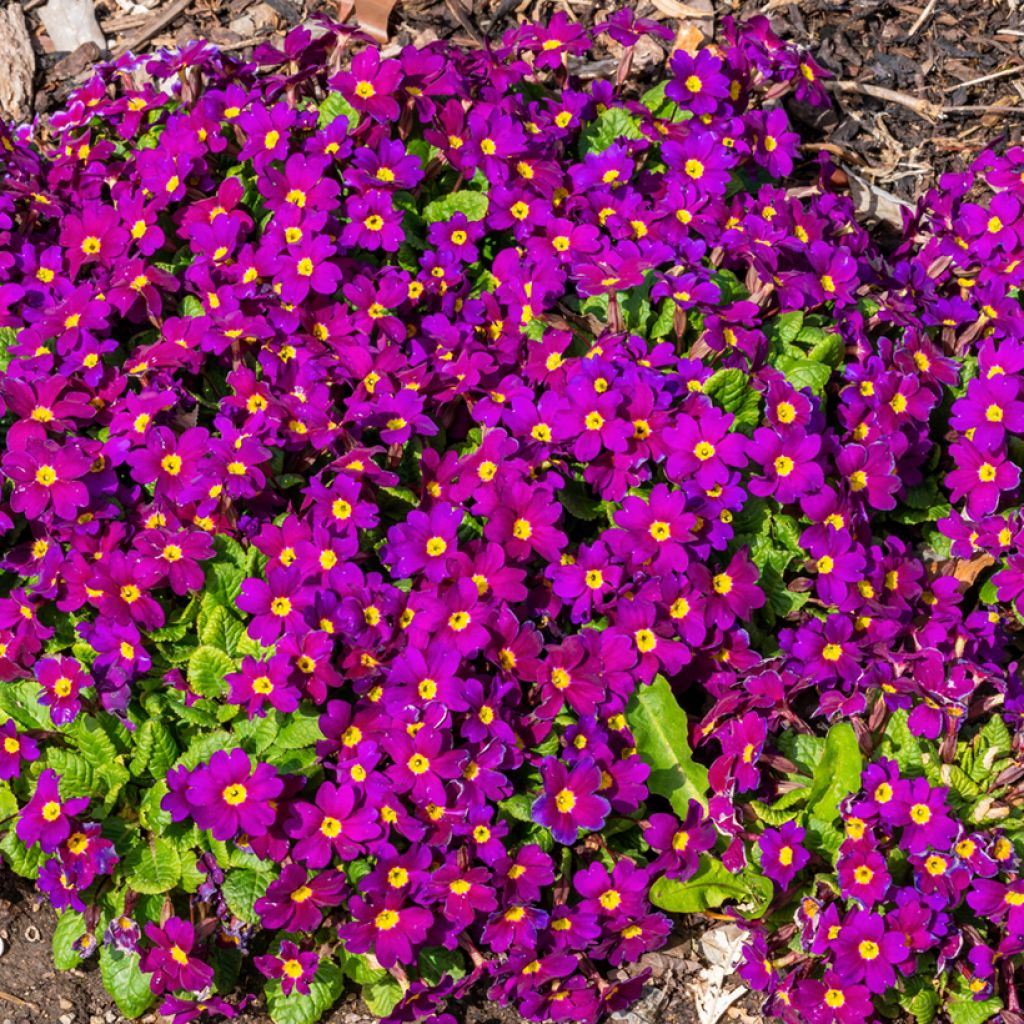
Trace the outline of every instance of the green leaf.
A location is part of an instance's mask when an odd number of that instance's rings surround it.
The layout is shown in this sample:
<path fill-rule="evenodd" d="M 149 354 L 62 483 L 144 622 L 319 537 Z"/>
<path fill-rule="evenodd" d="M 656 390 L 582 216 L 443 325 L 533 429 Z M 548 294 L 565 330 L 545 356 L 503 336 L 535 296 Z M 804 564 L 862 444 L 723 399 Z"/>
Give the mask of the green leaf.
<path fill-rule="evenodd" d="M 602 152 L 618 141 L 624 139 L 639 139 L 643 137 L 638 120 L 621 107 L 612 107 L 603 111 L 589 124 L 584 129 L 580 137 L 580 154 L 584 155 L 591 152 Z"/>
<path fill-rule="evenodd" d="M 285 750 L 293 750 L 311 747 L 317 742 L 324 739 L 319 722 L 319 715 L 315 712 L 300 708 L 288 716 L 288 722 L 281 730 L 273 747 Z"/>
<path fill-rule="evenodd" d="M 997 997 L 992 997 L 985 1000 L 977 1001 L 970 999 L 951 999 L 946 1005 L 945 1010 L 948 1015 L 951 1024 L 984 1024 L 992 1019 L 1003 1007 L 1002 1000 Z"/>
<path fill-rule="evenodd" d="M 775 361 L 775 365 L 786 377 L 789 382 L 797 389 L 809 388 L 816 394 L 821 395 L 831 376 L 832 370 L 830 366 L 805 358 L 800 354 L 793 354 L 794 350 L 789 350 L 781 354 Z"/>
<path fill-rule="evenodd" d="M 93 718 L 85 716 L 78 716 L 70 732 L 71 737 L 74 744 L 90 764 L 98 768 L 104 768 L 119 760 L 119 753 L 112 739 L 100 724 Z"/>
<path fill-rule="evenodd" d="M 315 976 L 310 983 L 310 992 L 305 995 L 294 992 L 287 996 L 282 993 L 280 980 L 269 981 L 264 988 L 270 1017 L 274 1024 L 313 1024 L 338 1000 L 344 985 L 343 973 L 333 961 L 327 960 L 320 963 Z"/>
<path fill-rule="evenodd" d="M 378 1017 L 383 1017 L 388 1015 L 403 996 L 402 985 L 391 974 L 386 974 L 380 979 L 369 984 L 363 985 L 361 992 L 362 997 L 371 1013 Z"/>
<path fill-rule="evenodd" d="M 524 793 L 517 793 L 499 803 L 499 810 L 513 820 L 528 823 L 532 821 L 531 808 L 533 802 L 530 796 Z"/>
<path fill-rule="evenodd" d="M 235 670 L 235 662 L 223 651 L 211 646 L 200 646 L 189 659 L 187 674 L 189 685 L 194 692 L 206 697 L 224 696 L 229 687 L 224 677 Z"/>
<path fill-rule="evenodd" d="M 260 916 L 253 911 L 254 903 L 265 894 L 270 879 L 269 875 L 249 869 L 236 869 L 227 873 L 222 887 L 222 892 L 230 910 L 236 917 L 248 924 L 257 924 Z"/>
<path fill-rule="evenodd" d="M 428 223 L 448 221 L 457 212 L 463 213 L 469 221 L 479 221 L 485 217 L 489 206 L 489 199 L 486 193 L 469 190 L 460 190 L 441 197 L 427 204 L 423 212 L 424 220 Z"/>
<path fill-rule="evenodd" d="M 182 764 L 191 772 L 201 763 L 207 762 L 214 752 L 221 749 L 230 749 L 232 745 L 232 738 L 229 732 L 221 730 L 216 732 L 194 736 L 187 749 L 181 756 L 178 763 Z"/>
<path fill-rule="evenodd" d="M 829 366 L 834 369 L 842 365 L 845 358 L 845 346 L 840 335 L 834 332 L 823 332 L 824 336 L 815 342 L 808 352 L 808 356 L 811 361 Z"/>
<path fill-rule="evenodd" d="M 49 708 L 39 703 L 39 697 L 42 693 L 42 686 L 36 680 L 20 680 L 3 683 L 0 687 L 0 710 L 24 728 L 52 731 L 54 727 L 50 715 Z"/>
<path fill-rule="evenodd" d="M 860 787 L 863 760 L 853 728 L 848 722 L 841 722 L 832 726 L 827 736 L 822 757 L 815 771 L 807 801 L 811 814 L 825 821 L 833 821 L 838 815 L 838 805 L 843 798 Z"/>
<path fill-rule="evenodd" d="M 761 573 L 758 584 L 765 593 L 772 609 L 777 616 L 784 617 L 802 608 L 810 598 L 810 592 L 795 592 L 788 589 L 781 575 L 770 565 L 766 565 Z"/>
<path fill-rule="evenodd" d="M 197 624 L 200 643 L 220 650 L 231 656 L 235 655 L 238 643 L 245 630 L 244 624 L 237 619 L 225 605 L 216 604 L 211 609 L 201 608 Z"/>
<path fill-rule="evenodd" d="M 666 678 L 659 675 L 650 686 L 640 685 L 631 697 L 627 711 L 627 719 L 634 735 L 636 750 L 651 770 L 647 785 L 651 791 L 667 798 L 680 816 L 685 816 L 691 799 L 707 805 L 708 781 L 707 769 L 693 760 L 688 740 L 687 717 L 677 701 Z"/>
<path fill-rule="evenodd" d="M 797 310 L 781 314 L 772 321 L 769 328 L 773 335 L 786 346 L 790 345 L 796 340 L 802 329 L 804 316 L 802 311 Z"/>
<path fill-rule="evenodd" d="M 346 977 L 361 986 L 370 985 L 389 975 L 386 970 L 378 966 L 372 966 L 369 957 L 364 954 L 355 954 L 342 949 L 342 969 Z"/>
<path fill-rule="evenodd" d="M 278 736 L 279 726 L 276 716 L 271 715 L 241 720 L 234 725 L 233 730 L 241 745 L 251 754 L 259 755 L 266 751 L 273 743 Z"/>
<path fill-rule="evenodd" d="M 136 732 L 135 754 L 130 764 L 131 775 L 139 776 L 147 771 L 155 779 L 162 779 L 178 757 L 177 745 L 169 729 L 158 718 L 147 718 Z"/>
<path fill-rule="evenodd" d="M 154 837 L 147 842 L 143 840 L 131 849 L 125 858 L 123 866 L 127 882 L 131 888 L 143 894 L 151 895 L 171 891 L 181 879 L 181 862 L 176 846 L 168 838 Z"/>
<path fill-rule="evenodd" d="M 665 297 L 658 306 L 656 314 L 646 333 L 649 338 L 655 340 L 664 337 L 672 332 L 677 308 L 674 300 L 670 297 Z"/>
<path fill-rule="evenodd" d="M 602 503 L 600 499 L 592 495 L 588 487 L 583 483 L 571 480 L 557 492 L 558 499 L 565 509 L 574 517 L 586 522 L 590 522 L 599 519 L 602 514 Z"/>
<path fill-rule="evenodd" d="M 940 1001 L 939 995 L 931 986 L 920 989 L 912 995 L 904 995 L 900 1000 L 900 1006 L 914 1018 L 915 1024 L 932 1024 L 937 1014 Z"/>
<path fill-rule="evenodd" d="M 17 339 L 17 332 L 12 328 L 8 327 L 4 327 L 0 329 L 0 372 L 6 371 L 11 361 L 12 357 L 9 350 L 15 343 Z"/>
<path fill-rule="evenodd" d="M 40 849 L 38 844 L 28 847 L 16 836 L 14 828 L 10 828 L 0 842 L 0 852 L 10 869 L 19 875 L 32 879 L 37 879 L 39 870 L 43 862 L 48 858 Z"/>
<path fill-rule="evenodd" d="M 750 378 L 748 374 L 739 368 L 731 367 L 717 370 L 703 386 L 703 393 L 726 411 L 735 413 L 743 407 L 745 397 L 750 388 Z"/>
<path fill-rule="evenodd" d="M 801 807 L 807 799 L 808 787 L 800 787 L 788 792 L 770 806 L 755 800 L 749 805 L 759 819 L 772 827 L 779 827 L 787 821 L 792 820 L 801 813 Z"/>
<path fill-rule="evenodd" d="M 319 106 L 318 127 L 322 129 L 330 124 L 340 116 L 345 116 L 349 124 L 349 134 L 356 129 L 361 119 L 361 115 L 340 92 L 331 92 Z"/>
<path fill-rule="evenodd" d="M 139 965 L 140 959 L 138 954 L 128 954 L 103 944 L 99 954 L 100 971 L 104 986 L 114 1000 L 122 1014 L 129 1019 L 137 1018 L 156 1001 L 156 995 L 151 991 L 150 984 L 151 975 L 142 972 Z"/>
<path fill-rule="evenodd" d="M 663 876 L 657 879 L 650 892 L 651 902 L 662 909 L 675 913 L 696 913 L 719 907 L 728 902 L 750 906 L 752 916 L 760 914 L 772 899 L 771 882 L 751 872 L 735 873 L 729 871 L 719 859 L 702 854 L 700 866 L 694 876 L 685 881 L 677 881 Z"/>
<path fill-rule="evenodd" d="M 94 796 L 98 788 L 95 769 L 79 754 L 66 748 L 51 747 L 46 751 L 45 764 L 60 775 L 60 790 L 64 799 L 86 796 Z"/>
<path fill-rule="evenodd" d="M 191 294 L 186 294 L 181 301 L 181 316 L 192 318 L 204 316 L 205 312 L 202 303 L 199 298 Z"/>
<path fill-rule="evenodd" d="M 54 965 L 58 970 L 65 971 L 81 966 L 82 959 L 78 953 L 73 947 L 73 943 L 87 932 L 84 916 L 79 912 L 72 910 L 66 910 L 59 917 L 52 939 L 52 946 Z"/>
<path fill-rule="evenodd" d="M 450 950 L 438 947 L 425 949 L 420 951 L 418 963 L 421 976 L 431 985 L 437 984 L 444 975 L 449 975 L 454 981 L 466 975 L 464 957 L 458 949 Z"/>
<path fill-rule="evenodd" d="M 921 776 L 924 772 L 924 767 L 922 743 L 910 730 L 907 723 L 908 716 L 905 709 L 899 709 L 894 712 L 887 725 L 882 739 L 881 752 L 884 756 L 896 760 L 902 774 L 912 776 Z"/>
<path fill-rule="evenodd" d="M 166 781 L 160 780 L 147 789 L 145 795 L 139 804 L 139 820 L 142 827 L 158 834 L 162 833 L 171 823 L 171 817 L 169 813 L 161 808 L 160 804 L 169 791 Z"/>

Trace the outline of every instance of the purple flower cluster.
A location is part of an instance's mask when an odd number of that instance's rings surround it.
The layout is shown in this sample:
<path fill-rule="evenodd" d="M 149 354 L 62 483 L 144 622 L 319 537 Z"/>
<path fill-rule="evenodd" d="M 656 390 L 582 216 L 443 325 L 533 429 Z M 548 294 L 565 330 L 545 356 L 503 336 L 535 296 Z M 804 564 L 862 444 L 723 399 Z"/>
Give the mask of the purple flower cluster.
<path fill-rule="evenodd" d="M 177 1021 L 237 1014 L 238 954 L 252 957 L 269 1001 L 335 998 L 343 973 L 390 1019 L 445 1022 L 474 985 L 533 1020 L 591 1020 L 632 1002 L 646 975 L 611 984 L 607 975 L 667 942 L 673 922 L 656 907 L 693 904 L 698 870 L 765 882 L 743 974 L 786 1020 L 868 1021 L 881 1006 L 940 997 L 930 980 L 954 973 L 949 999 L 1017 1001 L 1024 900 L 1016 870 L 1024 696 L 1017 669 L 1024 544 L 1018 492 L 1024 401 L 1022 151 L 984 155 L 908 218 L 904 245 L 887 255 L 871 241 L 823 155 L 795 192 L 784 183 L 802 156 L 781 100 L 826 105 L 821 69 L 755 18 L 741 30 L 726 18 L 720 47 L 672 55 L 666 81 L 640 96 L 627 85 L 631 46 L 660 26 L 621 11 L 600 27 L 625 55 L 616 82 L 574 77 L 594 35 L 561 14 L 474 53 L 437 43 L 389 57 L 325 20 L 242 62 L 207 45 L 104 65 L 51 122 L 52 139 L 0 126 L 0 524 L 5 594 L 0 600 L 0 805 L 13 808 L 0 852 L 81 926 L 75 950 L 138 959 L 150 992 L 114 991 L 129 1016 L 152 1000 Z M 708 764 L 706 803 L 682 794 L 689 740 Z M 691 737 L 649 727 L 684 718 L 678 699 L 701 717 Z"/>

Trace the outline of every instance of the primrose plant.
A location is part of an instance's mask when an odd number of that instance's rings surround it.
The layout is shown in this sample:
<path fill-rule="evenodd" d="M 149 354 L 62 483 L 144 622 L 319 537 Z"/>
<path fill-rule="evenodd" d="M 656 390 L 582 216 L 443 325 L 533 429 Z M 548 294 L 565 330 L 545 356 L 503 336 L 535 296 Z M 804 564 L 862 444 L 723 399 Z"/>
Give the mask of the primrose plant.
<path fill-rule="evenodd" d="M 0 856 L 59 912 L 52 953 L 59 969 L 95 964 L 124 1016 L 155 1010 L 178 1023 L 267 1011 L 275 1024 L 313 1024 L 353 985 L 373 1012 L 390 1020 L 452 1024 L 473 991 L 536 1021 L 591 1021 L 632 1004 L 648 977 L 643 955 L 671 941 L 675 914 L 719 910 L 748 934 L 741 974 L 777 1019 L 824 1024 L 900 1020 L 1022 1024 L 1024 693 L 1018 669 L 1024 566 L 1022 515 L 1024 151 L 986 152 L 907 215 L 902 243 L 883 251 L 861 225 L 828 156 L 808 159 L 786 111 L 828 104 L 821 68 L 755 18 L 694 53 L 676 50 L 645 92 L 630 73 L 637 40 L 672 33 L 623 9 L 590 32 L 560 13 L 475 51 L 437 42 L 387 58 L 354 30 L 318 20 L 244 61 L 206 44 L 105 64 L 46 125 L 0 128 Z M 577 77 L 596 39 L 622 61 L 612 80 Z"/>

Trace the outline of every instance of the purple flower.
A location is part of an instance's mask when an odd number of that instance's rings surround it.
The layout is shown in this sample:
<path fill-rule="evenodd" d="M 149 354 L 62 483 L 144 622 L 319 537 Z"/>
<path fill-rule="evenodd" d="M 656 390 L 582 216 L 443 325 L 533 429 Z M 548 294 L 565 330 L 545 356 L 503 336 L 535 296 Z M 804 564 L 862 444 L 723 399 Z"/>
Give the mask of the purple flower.
<path fill-rule="evenodd" d="M 269 954 L 255 957 L 253 961 L 258 970 L 268 978 L 280 978 L 282 995 L 289 996 L 293 991 L 301 994 L 309 994 L 309 982 L 315 977 L 319 962 L 319 956 L 312 952 L 301 951 L 293 942 L 283 940 L 276 955 Z"/>
<path fill-rule="evenodd" d="M 877 914 L 864 910 L 853 910 L 846 917 L 836 939 L 832 943 L 835 955 L 835 967 L 838 974 L 853 983 L 863 982 L 869 991 L 876 994 L 883 992 L 895 983 L 895 966 L 906 957 L 902 936 L 886 930 L 885 920 Z"/>
<path fill-rule="evenodd" d="M 993 513 L 997 509 L 1002 492 L 1013 490 L 1018 486 L 1021 470 L 1001 452 L 986 451 L 967 441 L 960 441 L 951 446 L 950 451 L 956 468 L 945 477 L 945 483 L 950 488 L 952 501 L 958 501 L 966 496 L 967 513 L 974 519 Z"/>
<path fill-rule="evenodd" d="M 89 503 L 88 489 L 81 479 L 90 469 L 93 460 L 85 455 L 77 444 L 72 443 L 62 446 L 52 439 L 38 436 L 41 432 L 24 438 L 22 447 L 14 447 L 10 442 L 0 462 L 0 467 L 14 485 L 11 501 L 11 509 L 33 519 L 40 519 L 49 511 L 59 519 L 72 521 L 79 510 Z"/>
<path fill-rule="evenodd" d="M 140 969 L 153 975 L 150 984 L 154 992 L 159 993 L 181 989 L 199 992 L 212 983 L 214 974 L 213 969 L 195 954 L 196 936 L 192 924 L 176 917 L 170 917 L 161 928 L 151 922 L 145 925 L 145 935 L 154 945 L 143 953 Z"/>
<path fill-rule="evenodd" d="M 241 832 L 249 836 L 263 836 L 275 820 L 275 811 L 270 803 L 282 792 L 283 784 L 272 765 L 260 764 L 253 768 L 244 750 L 237 748 L 230 751 L 218 750 L 212 754 L 208 763 L 200 766 L 190 774 L 184 808 L 167 794 L 162 803 L 176 821 L 189 815 L 200 828 L 211 830 L 214 838 L 223 841 L 231 840 Z"/>
<path fill-rule="evenodd" d="M 650 814 L 644 834 L 644 841 L 661 855 L 652 864 L 652 870 L 663 871 L 668 877 L 684 881 L 696 873 L 701 854 L 714 848 L 717 836 L 714 826 L 706 819 L 703 808 L 698 802 L 691 799 L 685 819 L 681 822 L 673 815 L 661 813 Z"/>
<path fill-rule="evenodd" d="M 382 831 L 375 808 L 361 803 L 357 790 L 351 786 L 337 786 L 325 781 L 317 792 L 314 804 L 299 801 L 294 808 L 294 816 L 286 825 L 287 833 L 297 841 L 292 849 L 292 856 L 313 868 L 321 868 L 329 864 L 333 854 L 347 862 L 365 853 L 367 844 L 380 838 Z"/>
<path fill-rule="evenodd" d="M 401 64 L 396 60 L 381 60 L 379 50 L 372 46 L 363 50 L 352 59 L 349 71 L 339 72 L 331 81 L 331 87 L 339 89 L 356 110 L 364 111 L 376 120 L 383 122 L 397 120 L 401 109 L 394 96 L 401 78 Z"/>
<path fill-rule="evenodd" d="M 284 867 L 279 878 L 268 886 L 266 894 L 255 901 L 254 908 L 264 928 L 300 932 L 311 932 L 321 924 L 324 909 L 339 905 L 347 888 L 345 876 L 337 871 L 329 870 L 310 877 L 300 865 L 290 864 Z"/>
<path fill-rule="evenodd" d="M 920 778 L 910 781 L 902 797 L 899 810 L 901 814 L 900 824 L 904 826 L 901 845 L 910 853 L 922 853 L 930 848 L 947 849 L 952 845 L 958 832 L 958 825 L 950 816 L 946 801 L 946 790 L 942 788 L 932 788 L 926 779 Z"/>
<path fill-rule="evenodd" d="M 571 769 L 558 759 L 548 757 L 542 765 L 543 793 L 533 804 L 531 813 L 534 821 L 550 829 L 556 841 L 569 845 L 576 841 L 580 829 L 593 831 L 601 828 L 610 809 L 608 801 L 598 794 L 603 785 L 601 769 L 590 757 L 583 757 Z"/>
<path fill-rule="evenodd" d="M 421 907 L 407 905 L 402 893 L 390 892 L 369 902 L 354 896 L 349 900 L 349 909 L 355 921 L 338 926 L 338 934 L 352 953 L 372 952 L 382 967 L 389 968 L 398 963 L 408 964 L 415 961 L 417 947 L 423 944 L 433 920 L 431 912 Z"/>
<path fill-rule="evenodd" d="M 795 876 L 806 866 L 810 859 L 810 854 L 802 845 L 806 832 L 792 821 L 787 821 L 778 829 L 765 829 L 758 841 L 761 854 L 761 868 L 764 874 L 784 890 L 788 888 Z"/>
<path fill-rule="evenodd" d="M 71 834 L 74 817 L 84 811 L 90 802 L 88 797 L 73 798 L 62 802 L 59 791 L 60 776 L 51 769 L 44 769 L 38 780 L 34 793 L 28 803 L 22 808 L 16 827 L 16 835 L 29 847 L 38 842 L 44 852 L 50 853 L 56 850 Z"/>

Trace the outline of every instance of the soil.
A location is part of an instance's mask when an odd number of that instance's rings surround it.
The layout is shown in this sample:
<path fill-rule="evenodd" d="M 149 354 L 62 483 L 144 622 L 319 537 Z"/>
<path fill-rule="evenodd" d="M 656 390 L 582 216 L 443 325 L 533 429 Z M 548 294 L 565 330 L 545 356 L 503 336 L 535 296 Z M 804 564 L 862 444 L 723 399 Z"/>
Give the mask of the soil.
<path fill-rule="evenodd" d="M 57 972 L 52 964 L 51 945 L 55 916 L 49 906 L 38 907 L 32 886 L 0 865 L 0 946 L 5 947 L 0 957 L 0 1024 L 122 1024 L 123 1020 L 104 991 L 96 968 Z"/>

